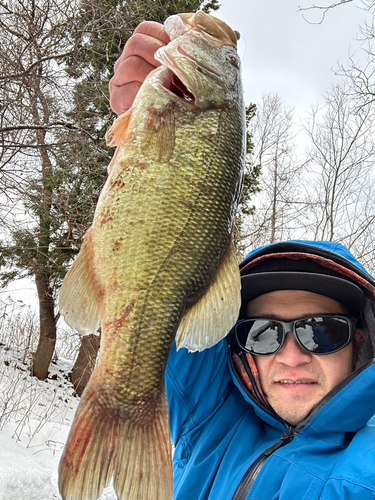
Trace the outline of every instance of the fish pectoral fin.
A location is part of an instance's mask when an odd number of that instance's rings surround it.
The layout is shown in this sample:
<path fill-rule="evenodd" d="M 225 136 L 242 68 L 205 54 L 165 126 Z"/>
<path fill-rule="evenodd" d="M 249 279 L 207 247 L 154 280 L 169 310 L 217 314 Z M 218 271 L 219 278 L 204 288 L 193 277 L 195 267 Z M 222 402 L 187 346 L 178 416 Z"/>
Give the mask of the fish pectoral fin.
<path fill-rule="evenodd" d="M 90 261 L 91 247 L 90 228 L 87 233 L 78 255 L 69 271 L 65 277 L 60 291 L 59 300 L 59 311 L 68 325 L 76 330 L 83 335 L 87 335 L 96 332 L 100 324 L 100 319 L 99 306 L 93 280 L 93 276 Z"/>
<path fill-rule="evenodd" d="M 167 161 L 171 156 L 173 152 L 175 144 L 175 130 L 176 130 L 174 109 L 176 104 L 172 101 L 159 110 L 151 106 L 148 110 L 148 114 L 146 123 L 144 136 L 142 142 L 145 149 L 151 152 L 161 161 Z"/>
<path fill-rule="evenodd" d="M 191 351 L 201 351 L 214 345 L 227 335 L 237 319 L 241 303 L 241 286 L 239 270 L 234 248 L 233 243 L 231 242 L 224 256 L 221 264 L 211 284 L 201 299 L 195 304 L 187 310 L 181 321 L 177 332 L 176 339 L 177 349 L 184 347 Z"/>
<path fill-rule="evenodd" d="M 121 115 L 114 121 L 112 125 L 106 133 L 105 135 L 106 143 L 108 147 L 114 147 L 119 146 L 123 144 L 125 140 L 132 111 L 132 107 L 129 110 Z"/>

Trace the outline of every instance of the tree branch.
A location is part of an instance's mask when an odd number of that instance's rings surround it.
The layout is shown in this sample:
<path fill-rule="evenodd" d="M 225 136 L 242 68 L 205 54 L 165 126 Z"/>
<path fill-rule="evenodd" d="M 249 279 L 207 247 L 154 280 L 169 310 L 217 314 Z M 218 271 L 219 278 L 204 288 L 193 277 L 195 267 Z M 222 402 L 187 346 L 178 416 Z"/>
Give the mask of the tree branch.
<path fill-rule="evenodd" d="M 354 0 L 340 0 L 328 6 L 313 5 L 309 7 L 303 7 L 299 6 L 298 8 L 298 12 L 302 12 L 312 10 L 319 10 L 322 12 L 322 16 L 320 21 L 316 22 L 309 21 L 305 16 L 303 13 L 303 16 L 304 20 L 310 24 L 322 24 L 328 11 L 340 5 L 352 2 Z"/>
<path fill-rule="evenodd" d="M 41 63 L 45 61 L 55 59 L 59 59 L 73 54 L 73 50 L 65 53 L 48 56 L 43 57 L 32 63 L 27 69 L 22 72 L 16 73 L 13 74 L 0 76 L 0 81 L 2 81 L 19 78 L 25 76 L 35 67 Z"/>
<path fill-rule="evenodd" d="M 18 130 L 47 130 L 55 128 L 60 126 L 64 128 L 72 130 L 76 130 L 83 133 L 89 137 L 93 142 L 98 143 L 99 141 L 99 137 L 95 137 L 86 130 L 76 126 L 69 122 L 60 121 L 56 121 L 51 123 L 47 125 L 19 125 L 0 128 L 0 133 L 3 133 Z"/>

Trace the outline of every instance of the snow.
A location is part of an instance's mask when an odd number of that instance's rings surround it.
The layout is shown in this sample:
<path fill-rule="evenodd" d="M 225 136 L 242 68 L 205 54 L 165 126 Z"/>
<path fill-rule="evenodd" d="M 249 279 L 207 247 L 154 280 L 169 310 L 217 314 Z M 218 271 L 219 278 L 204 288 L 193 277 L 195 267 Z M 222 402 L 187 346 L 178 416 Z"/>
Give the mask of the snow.
<path fill-rule="evenodd" d="M 58 465 L 79 400 L 75 395 L 67 374 L 72 369 L 72 361 L 62 358 L 54 359 L 51 364 L 48 379 L 42 381 L 30 376 L 28 368 L 31 359 L 22 348 L 6 345 L 2 334 L 0 346 L 0 500 L 61 500 L 58 490 Z M 100 500 L 117 500 L 113 489 L 110 485 L 101 495 Z"/>
<path fill-rule="evenodd" d="M 34 456 L 31 450 L 23 447 L 18 444 L 5 432 L 0 435 L 1 458 L 0 477 L 0 500 L 47 500 L 59 498 L 51 477 L 51 471 L 46 466 L 45 461 L 41 458 Z"/>

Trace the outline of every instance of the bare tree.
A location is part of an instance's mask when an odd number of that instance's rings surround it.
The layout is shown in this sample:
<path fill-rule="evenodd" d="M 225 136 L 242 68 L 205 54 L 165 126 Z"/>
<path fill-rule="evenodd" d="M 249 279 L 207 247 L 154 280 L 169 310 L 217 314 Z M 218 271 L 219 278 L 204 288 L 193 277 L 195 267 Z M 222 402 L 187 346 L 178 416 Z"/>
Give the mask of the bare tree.
<path fill-rule="evenodd" d="M 276 94 L 264 94 L 262 101 L 257 107 L 257 114 L 250 124 L 250 129 L 254 143 L 253 162 L 260 167 L 259 193 L 254 197 L 255 211 L 248 219 L 247 245 L 251 247 L 272 242 L 290 237 L 291 233 L 297 230 L 301 223 L 302 185 L 300 181 L 303 174 L 304 164 L 297 158 L 296 151 L 294 117 L 293 109 L 284 105 L 280 97 Z"/>
<path fill-rule="evenodd" d="M 77 395 L 81 396 L 89 380 L 94 369 L 100 345 L 100 336 L 92 334 L 82 337 L 80 349 L 76 360 L 70 376 L 73 386 Z"/>
<path fill-rule="evenodd" d="M 375 163 L 374 118 L 373 106 L 359 106 L 358 100 L 353 100 L 350 88 L 344 84 L 337 84 L 326 94 L 325 102 L 314 107 L 309 114 L 305 129 L 311 144 L 308 150 L 311 175 L 308 205 L 310 213 L 313 239 L 322 239 L 340 241 L 356 251 L 357 255 L 362 253 L 369 234 L 374 233 L 375 211 L 372 201 L 374 183 L 373 172 Z"/>
<path fill-rule="evenodd" d="M 0 167 L 2 174 L 2 195 L 5 202 L 10 201 L 19 211 L 6 218 L 12 234 L 1 246 L 1 265 L 10 265 L 1 278 L 5 284 L 16 277 L 34 275 L 39 300 L 40 340 L 33 362 L 33 372 L 40 378 L 45 378 L 56 340 L 56 320 L 50 249 L 54 228 L 53 215 L 56 159 L 53 148 L 58 140 L 58 130 L 69 126 L 65 118 L 66 104 L 71 96 L 65 72 L 59 63 L 72 52 L 73 48 L 66 35 L 74 21 L 75 3 L 67 0 L 17 0 L 0 4 L 0 58 L 1 140 L 3 147 Z M 28 215 L 20 217 L 21 210 Z"/>

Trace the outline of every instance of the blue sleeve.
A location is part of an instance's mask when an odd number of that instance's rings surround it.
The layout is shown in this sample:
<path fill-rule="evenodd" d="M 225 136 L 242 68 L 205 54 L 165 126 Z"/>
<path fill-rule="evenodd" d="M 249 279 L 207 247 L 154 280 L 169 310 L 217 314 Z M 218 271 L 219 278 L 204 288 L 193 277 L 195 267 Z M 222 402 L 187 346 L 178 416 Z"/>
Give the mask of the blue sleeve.
<path fill-rule="evenodd" d="M 190 353 L 184 347 L 177 351 L 174 343 L 167 365 L 165 378 L 170 417 L 171 436 L 175 446 L 180 437 L 205 421 L 221 403 L 226 394 L 231 383 L 231 377 L 228 365 L 227 343 L 225 339 L 216 345 L 201 352 Z"/>

